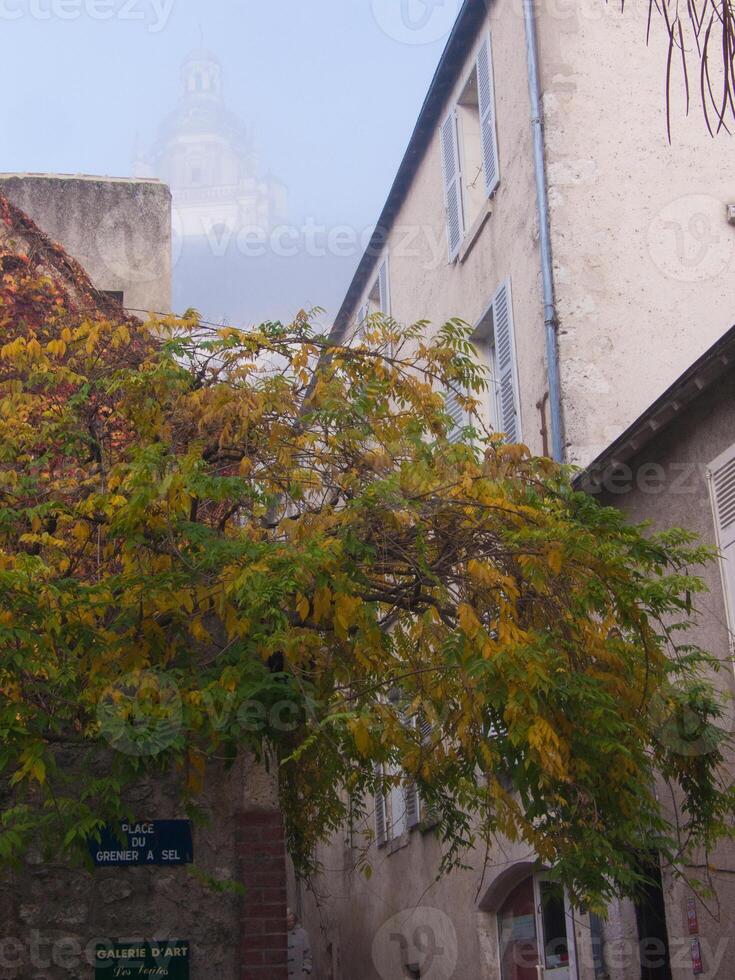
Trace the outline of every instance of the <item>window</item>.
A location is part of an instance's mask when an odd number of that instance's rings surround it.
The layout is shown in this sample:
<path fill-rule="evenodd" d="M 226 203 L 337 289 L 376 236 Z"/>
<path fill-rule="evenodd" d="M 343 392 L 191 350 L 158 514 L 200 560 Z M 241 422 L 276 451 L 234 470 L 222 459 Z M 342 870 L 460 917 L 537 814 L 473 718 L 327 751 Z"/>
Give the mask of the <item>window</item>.
<path fill-rule="evenodd" d="M 488 371 L 488 421 L 496 430 L 505 433 L 508 442 L 514 443 L 522 440 L 519 387 L 510 280 L 506 280 L 498 289 L 488 309 L 478 324 L 474 338 Z"/>
<path fill-rule="evenodd" d="M 376 843 L 380 847 L 399 839 L 404 833 L 419 823 L 419 808 L 417 791 L 413 783 L 402 780 L 399 784 L 391 786 L 387 793 L 377 793 L 374 800 L 375 808 L 375 821 Z M 396 767 L 390 765 L 379 767 L 377 774 L 381 776 L 396 775 L 401 771 Z"/>
<path fill-rule="evenodd" d="M 202 168 L 198 166 L 194 166 L 191 170 L 191 180 L 192 184 L 199 185 L 202 183 Z"/>
<path fill-rule="evenodd" d="M 710 463 L 707 469 L 714 519 L 717 545 L 722 555 L 721 566 L 724 597 L 731 648 L 735 634 L 735 444 Z"/>
<path fill-rule="evenodd" d="M 414 781 L 393 764 L 382 766 L 376 766 L 376 775 L 401 776 L 401 779 L 391 786 L 388 792 L 375 794 L 375 802 L 376 840 L 379 847 L 399 838 L 408 831 L 419 825 L 421 821 L 421 803 L 418 789 Z M 431 734 L 431 726 L 415 718 L 408 718 L 400 704 L 401 697 L 400 692 L 396 690 L 389 697 L 390 702 L 400 711 L 404 727 L 416 728 L 425 742 Z"/>
<path fill-rule="evenodd" d="M 458 255 L 466 232 L 470 230 L 483 211 L 486 201 L 497 190 L 499 175 L 495 102 L 490 36 L 481 43 L 474 66 L 457 101 L 452 107 L 440 128 L 440 139 L 442 154 L 449 261 L 454 261 Z"/>
<path fill-rule="evenodd" d="M 504 433 L 508 442 L 513 443 L 522 441 L 518 373 L 512 309 L 510 280 L 506 280 L 497 290 L 488 308 L 477 324 L 472 340 L 480 360 L 487 372 L 487 399 L 484 406 L 480 405 L 479 414 L 482 421 L 496 431 Z M 444 393 L 446 410 L 453 418 L 455 425 L 449 435 L 450 441 L 457 441 L 461 436 L 461 429 L 471 421 L 461 406 L 456 392 L 448 391 Z"/>
<path fill-rule="evenodd" d="M 379 268 L 378 274 L 369 291 L 365 302 L 360 307 L 356 316 L 356 336 L 360 335 L 364 323 L 368 317 L 376 313 L 381 313 L 387 316 L 391 315 L 388 260 L 387 256 L 382 262 Z"/>

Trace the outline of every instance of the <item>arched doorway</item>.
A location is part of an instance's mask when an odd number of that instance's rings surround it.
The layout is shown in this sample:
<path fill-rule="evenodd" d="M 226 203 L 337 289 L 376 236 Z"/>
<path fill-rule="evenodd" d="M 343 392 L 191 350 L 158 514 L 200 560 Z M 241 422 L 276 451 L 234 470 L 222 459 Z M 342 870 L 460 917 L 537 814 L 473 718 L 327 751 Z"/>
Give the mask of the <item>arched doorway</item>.
<path fill-rule="evenodd" d="M 571 911 L 562 886 L 542 873 L 527 876 L 517 883 L 507 895 L 497 910 L 498 944 L 502 980 L 576 980 L 577 976 Z"/>

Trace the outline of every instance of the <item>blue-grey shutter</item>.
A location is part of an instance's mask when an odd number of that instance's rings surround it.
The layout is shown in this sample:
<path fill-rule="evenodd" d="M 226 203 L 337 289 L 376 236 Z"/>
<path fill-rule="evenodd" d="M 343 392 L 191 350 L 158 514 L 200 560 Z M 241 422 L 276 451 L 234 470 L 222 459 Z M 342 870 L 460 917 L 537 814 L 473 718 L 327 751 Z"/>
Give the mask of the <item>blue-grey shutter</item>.
<path fill-rule="evenodd" d="M 493 300 L 493 324 L 498 376 L 499 404 L 499 428 L 506 436 L 508 442 L 513 443 L 522 441 L 518 376 L 510 284 L 507 280 L 497 291 Z"/>
<path fill-rule="evenodd" d="M 389 316 L 391 312 L 390 299 L 389 272 L 388 261 L 387 257 L 383 262 L 380 267 L 378 279 L 379 294 L 380 312 L 386 316 Z"/>
<path fill-rule="evenodd" d="M 478 97 L 481 132 L 482 151 L 486 191 L 489 196 L 495 191 L 499 182 L 499 169 L 497 135 L 496 112 L 491 45 L 489 36 L 481 45 L 477 58 Z"/>
<path fill-rule="evenodd" d="M 404 786 L 406 821 L 408 829 L 412 829 L 418 825 L 420 821 L 420 814 L 419 793 L 414 779 L 408 779 Z"/>
<path fill-rule="evenodd" d="M 708 466 L 708 470 L 715 524 L 717 544 L 722 556 L 721 564 L 723 588 L 732 646 L 735 627 L 735 445 L 733 445 Z"/>
<path fill-rule="evenodd" d="M 461 174 L 458 141 L 456 113 L 454 107 L 442 125 L 440 131 L 442 154 L 448 246 L 449 262 L 453 261 L 458 255 L 464 232 L 464 220 L 462 200 Z"/>

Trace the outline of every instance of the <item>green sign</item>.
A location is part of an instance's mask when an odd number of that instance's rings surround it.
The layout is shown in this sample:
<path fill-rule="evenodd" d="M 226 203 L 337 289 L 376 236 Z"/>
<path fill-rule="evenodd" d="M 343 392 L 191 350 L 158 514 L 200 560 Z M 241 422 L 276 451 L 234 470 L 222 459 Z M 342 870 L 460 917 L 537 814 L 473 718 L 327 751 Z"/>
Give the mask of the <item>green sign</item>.
<path fill-rule="evenodd" d="M 139 942 L 133 941 L 123 944 L 98 944 L 95 950 L 95 980 L 111 980 L 115 978 L 166 978 L 170 980 L 189 980 L 190 974 L 189 942 L 177 940 L 162 940 L 155 942 Z"/>

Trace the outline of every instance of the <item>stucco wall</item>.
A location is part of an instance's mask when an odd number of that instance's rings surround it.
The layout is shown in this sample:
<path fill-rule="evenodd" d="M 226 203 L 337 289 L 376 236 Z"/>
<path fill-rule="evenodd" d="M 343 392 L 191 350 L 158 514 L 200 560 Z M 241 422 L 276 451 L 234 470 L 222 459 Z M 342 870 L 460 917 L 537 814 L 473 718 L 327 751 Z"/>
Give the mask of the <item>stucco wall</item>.
<path fill-rule="evenodd" d="M 324 870 L 311 884 L 311 890 L 301 889 L 304 918 L 315 952 L 315 971 L 320 980 L 394 980 L 403 975 L 405 961 L 421 966 L 421 975 L 443 980 L 500 980 L 497 912 L 514 885 L 534 870 L 534 856 L 527 847 L 499 839 L 487 852 L 481 845 L 464 855 L 468 867 L 436 880 L 441 857 L 441 844 L 434 832 L 415 829 L 396 842 L 379 848 L 359 837 L 359 848 L 347 851 L 339 838 L 319 853 Z M 594 980 L 589 914 L 575 912 L 575 948 L 580 980 Z M 613 980 L 629 980 L 631 965 L 635 963 L 635 943 L 627 943 L 620 957 L 627 971 L 613 976 Z M 352 865 L 359 853 L 366 856 L 371 872 L 369 877 Z"/>
<path fill-rule="evenodd" d="M 468 235 L 458 261 L 448 263 L 441 148 L 438 128 L 418 168 L 405 201 L 388 236 L 384 253 L 376 262 L 373 281 L 383 257 L 387 254 L 390 268 L 391 312 L 395 319 L 406 324 L 428 318 L 436 329 L 450 317 L 459 317 L 474 325 L 486 311 L 496 289 L 510 276 L 521 394 L 522 437 L 536 453 L 542 451 L 540 416 L 536 404 L 546 390 L 545 351 L 541 294 L 536 203 L 531 137 L 530 112 L 522 18 L 505 16 L 502 6 L 492 5 L 483 30 L 491 32 L 501 184 L 489 205 L 490 214 L 469 248 Z M 442 115 L 442 119 L 461 92 L 474 65 L 481 38 L 478 33 L 477 44 L 459 73 Z M 369 286 L 355 308 L 365 301 Z"/>
<path fill-rule="evenodd" d="M 124 293 L 124 305 L 133 311 L 168 312 L 171 307 L 171 196 L 167 187 L 157 180 L 27 174 L 23 175 L 0 175 L 0 188 L 10 201 L 24 211 L 53 239 L 63 246 L 67 252 L 81 263 L 98 289 Z"/>
<path fill-rule="evenodd" d="M 647 3 L 607 3 L 596 0 L 542 0 L 538 7 L 553 253 L 558 305 L 560 355 L 566 428 L 571 460 L 587 464 L 732 324 L 735 305 L 735 226 L 727 224 L 726 205 L 735 201 L 734 139 L 723 132 L 714 140 L 707 133 L 698 102 L 699 74 L 695 58 L 691 65 L 692 109 L 686 119 L 678 85 L 672 111 L 672 144 L 667 142 L 665 112 L 666 45 L 659 16 L 654 11 L 650 47 L 646 47 Z"/>
<path fill-rule="evenodd" d="M 672 146 L 666 141 L 664 105 L 665 52 L 658 42 L 645 47 L 646 4 L 606 4 L 600 0 L 538 2 L 539 32 L 566 435 L 571 461 L 589 462 L 732 323 L 735 306 L 735 229 L 726 222 L 726 203 L 735 200 L 731 139 L 711 140 L 695 107 L 687 120 L 676 106 Z M 437 134 L 419 165 L 370 282 L 386 254 L 390 263 L 391 314 L 403 323 L 429 317 L 436 326 L 452 315 L 476 323 L 499 283 L 511 276 L 521 392 L 523 438 L 535 453 L 542 449 L 536 404 L 547 389 L 525 41 L 521 3 L 512 0 L 489 4 L 488 25 L 492 31 L 501 180 L 490 214 L 472 246 L 456 263 L 447 263 L 441 153 Z M 400 942 L 425 927 L 445 953 L 433 961 L 432 979 L 498 980 L 497 938 L 488 896 L 503 872 L 530 855 L 501 841 L 487 857 L 480 849 L 466 857 L 472 868 L 435 883 L 440 851 L 433 837 L 414 830 L 399 850 L 371 849 L 369 880 L 349 869 L 351 856 L 339 838 L 321 852 L 325 871 L 304 901 L 306 922 L 316 946 L 319 975 L 336 980 L 382 980 L 399 975 L 399 961 L 386 965 L 383 955 L 398 956 Z M 725 978 L 730 960 L 722 958 L 722 941 L 735 910 L 731 854 L 725 849 L 716 856 L 726 872 L 716 879 L 722 900 L 720 923 L 699 907 L 706 977 Z M 605 931 L 613 980 L 630 980 L 640 974 L 635 913 L 629 902 L 613 907 Z M 673 508 L 663 498 L 616 501 L 638 519 L 656 518 L 713 533 L 702 483 Z M 675 980 L 692 976 L 683 886 L 665 875 Z M 702 643 L 727 651 L 717 569 L 710 569 L 709 613 L 698 626 Z M 579 912 L 575 926 L 580 980 L 593 977 L 589 917 Z M 720 436 L 706 435 L 692 458 L 708 462 L 720 451 L 714 444 L 735 430 L 723 417 Z M 470 57 L 459 72 L 448 106 L 460 92 L 473 62 Z M 670 447 L 686 461 L 696 446 L 693 442 Z"/>
<path fill-rule="evenodd" d="M 735 442 L 735 375 L 731 372 L 676 417 L 666 430 L 640 450 L 616 476 L 605 479 L 608 492 L 600 493 L 600 502 L 620 508 L 632 522 L 651 521 L 652 531 L 681 526 L 696 532 L 702 542 L 715 547 L 715 532 L 705 467 Z M 696 866 L 685 868 L 686 875 L 712 886 L 715 895 L 703 901 L 695 898 L 704 970 L 702 976 L 715 980 L 729 980 L 733 974 L 732 958 L 735 951 L 731 925 L 735 918 L 735 844 L 722 844 L 710 855 L 699 854 L 693 859 Z M 712 680 L 731 697 L 735 694 L 735 677 L 731 658 L 720 570 L 716 562 L 696 571 L 704 578 L 709 591 L 695 600 L 698 610 L 685 641 L 695 643 L 720 659 L 723 667 Z M 669 869 L 664 871 L 664 891 L 667 903 L 667 922 L 673 962 L 673 980 L 688 980 L 692 975 L 690 940 L 687 919 L 687 902 L 695 897 L 685 881 Z M 735 733 L 735 708 L 731 707 L 723 723 L 730 733 Z M 700 749 L 697 740 L 681 742 L 687 754 L 696 754 Z M 730 752 L 729 773 L 735 772 L 735 756 Z M 668 793 L 662 788 L 662 799 L 668 799 Z"/>

